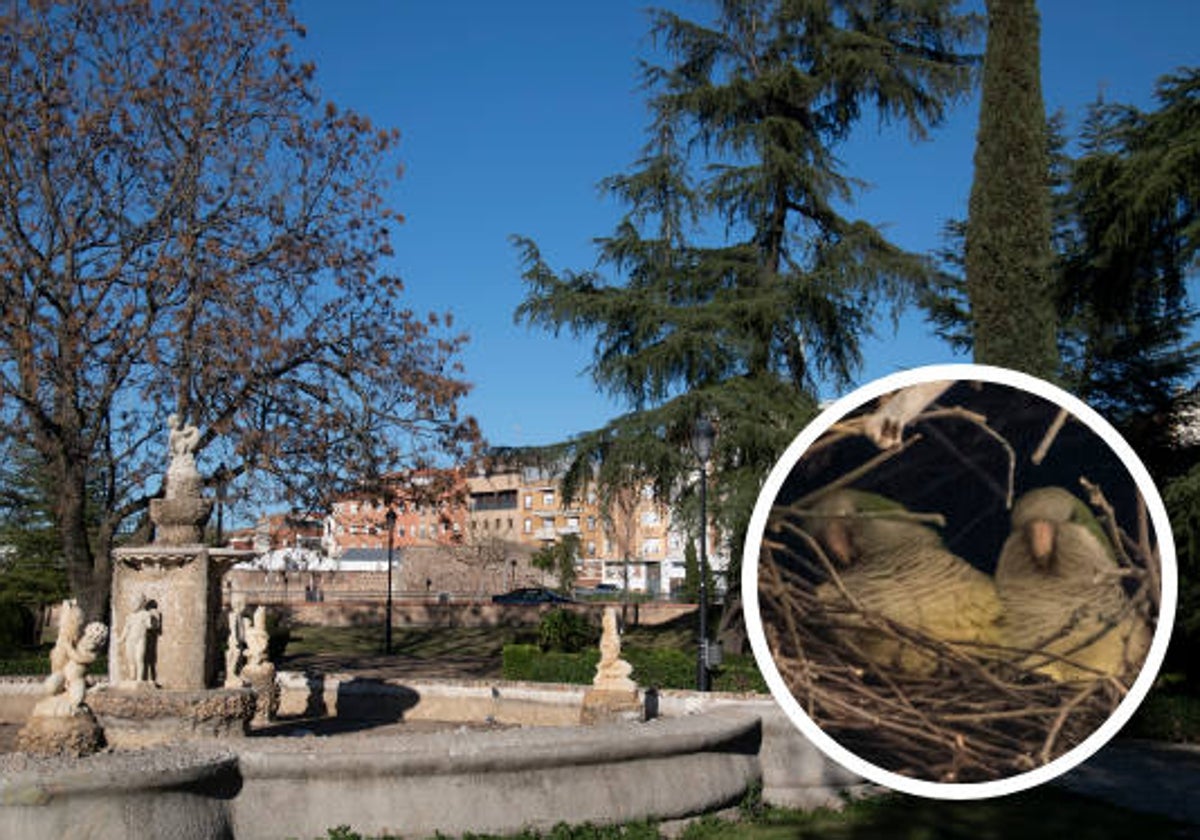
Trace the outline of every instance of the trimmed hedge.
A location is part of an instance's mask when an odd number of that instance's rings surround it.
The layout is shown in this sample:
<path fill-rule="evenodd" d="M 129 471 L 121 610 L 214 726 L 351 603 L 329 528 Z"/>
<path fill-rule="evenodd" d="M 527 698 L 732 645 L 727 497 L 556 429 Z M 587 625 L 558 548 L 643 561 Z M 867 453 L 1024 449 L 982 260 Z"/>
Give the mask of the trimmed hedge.
<path fill-rule="evenodd" d="M 599 651 L 595 649 L 572 653 L 555 651 L 543 652 L 538 645 L 514 644 L 504 646 L 502 671 L 504 679 L 520 681 L 591 684 L 599 659 Z"/>

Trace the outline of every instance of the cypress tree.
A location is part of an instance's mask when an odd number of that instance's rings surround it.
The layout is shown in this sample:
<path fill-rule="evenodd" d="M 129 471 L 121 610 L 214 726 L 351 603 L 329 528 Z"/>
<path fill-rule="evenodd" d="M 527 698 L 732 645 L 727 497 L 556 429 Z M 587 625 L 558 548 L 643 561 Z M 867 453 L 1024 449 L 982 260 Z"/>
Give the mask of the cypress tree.
<path fill-rule="evenodd" d="M 984 64 L 981 108 L 967 230 L 965 263 L 976 362 L 1023 370 L 1044 378 L 1055 379 L 1058 371 L 1055 306 L 1051 256 L 1051 219 L 1045 115 L 1040 83 L 1039 19 L 1034 0 L 987 0 L 988 30 Z"/>

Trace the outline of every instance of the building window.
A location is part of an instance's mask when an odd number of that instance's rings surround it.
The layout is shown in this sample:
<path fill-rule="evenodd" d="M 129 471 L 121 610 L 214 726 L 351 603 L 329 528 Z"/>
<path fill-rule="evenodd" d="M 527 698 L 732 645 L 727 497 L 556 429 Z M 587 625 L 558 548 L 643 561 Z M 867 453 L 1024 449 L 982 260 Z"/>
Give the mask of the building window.
<path fill-rule="evenodd" d="M 527 510 L 532 509 L 532 494 L 524 494 L 524 508 Z"/>
<path fill-rule="evenodd" d="M 594 531 L 596 528 L 596 516 L 588 516 L 587 521 L 587 529 L 590 531 Z"/>
<path fill-rule="evenodd" d="M 525 518 L 523 524 L 523 530 L 526 535 L 532 533 L 532 520 L 529 518 Z"/>
<path fill-rule="evenodd" d="M 554 504 L 554 495 L 553 491 L 543 491 L 543 505 L 546 507 L 552 507 Z"/>

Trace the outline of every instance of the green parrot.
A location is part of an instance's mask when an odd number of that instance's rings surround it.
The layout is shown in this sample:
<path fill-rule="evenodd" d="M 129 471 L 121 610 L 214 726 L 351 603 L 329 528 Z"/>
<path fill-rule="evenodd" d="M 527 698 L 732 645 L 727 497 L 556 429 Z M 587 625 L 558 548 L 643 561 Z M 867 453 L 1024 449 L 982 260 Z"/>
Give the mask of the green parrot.
<path fill-rule="evenodd" d="M 1044 487 L 1027 492 L 1015 503 L 1012 514 L 1012 531 L 1003 546 L 994 577 L 1005 611 L 1000 630 L 1005 645 L 1021 651 L 1039 651 L 1063 658 L 1049 658 L 1035 654 L 1022 657 L 1031 668 L 1058 681 L 1088 680 L 1104 676 L 1125 677 L 1139 668 L 1152 636 L 1149 624 L 1132 608 L 1121 582 L 1113 548 L 1098 521 L 1084 502 L 1062 487 Z"/>
<path fill-rule="evenodd" d="M 901 504 L 883 496 L 858 490 L 837 490 L 821 498 L 802 519 L 805 529 L 821 542 L 833 560 L 843 568 L 837 571 L 846 592 L 868 613 L 876 614 L 945 642 L 994 644 L 999 641 L 996 629 L 1002 608 L 992 579 L 947 549 L 934 528 L 915 520 Z M 937 666 L 930 653 L 850 618 L 850 626 L 835 631 L 840 638 L 857 646 L 872 661 L 917 674 L 930 674 Z M 827 606 L 845 608 L 851 605 L 833 581 L 818 585 L 815 596 Z"/>

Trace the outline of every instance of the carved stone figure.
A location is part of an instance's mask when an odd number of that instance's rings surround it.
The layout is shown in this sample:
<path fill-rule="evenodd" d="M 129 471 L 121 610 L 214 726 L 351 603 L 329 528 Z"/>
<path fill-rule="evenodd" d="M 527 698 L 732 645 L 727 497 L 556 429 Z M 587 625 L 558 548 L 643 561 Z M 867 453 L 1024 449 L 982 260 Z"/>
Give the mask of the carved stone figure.
<path fill-rule="evenodd" d="M 51 674 L 51 681 L 57 675 L 61 675 L 69 659 L 70 654 L 79 640 L 83 627 L 84 615 L 75 598 L 62 601 L 59 618 L 59 629 L 55 645 L 50 654 Z"/>
<path fill-rule="evenodd" d="M 255 609 L 252 620 L 243 619 L 246 649 L 245 654 L 246 662 L 241 672 L 242 677 L 254 691 L 256 703 L 253 724 L 262 725 L 273 719 L 279 704 L 279 691 L 276 681 L 276 668 L 268 657 L 269 634 L 267 628 L 267 615 L 265 606 L 260 605 Z"/>
<path fill-rule="evenodd" d="M 617 611 L 615 607 L 606 607 L 602 619 L 602 633 L 599 646 L 601 654 L 593 684 L 596 688 L 613 691 L 636 691 L 638 685 L 629 678 L 633 666 L 620 658 L 620 636 L 618 630 Z"/>
<path fill-rule="evenodd" d="M 242 686 L 243 681 L 239 674 L 243 658 L 243 650 L 246 645 L 245 629 L 243 623 L 243 615 L 246 605 L 245 595 L 241 593 L 231 595 L 231 605 L 228 616 L 228 626 L 229 630 L 225 655 L 225 687 L 230 688 Z"/>
<path fill-rule="evenodd" d="M 108 627 L 98 622 L 93 622 L 84 628 L 82 634 L 77 630 L 84 613 L 72 600 L 70 610 L 65 610 L 59 621 L 59 637 L 50 655 L 50 666 L 54 669 L 43 685 L 48 696 L 37 702 L 32 714 L 46 718 L 70 718 L 82 707 L 88 684 L 86 672 L 108 639 Z"/>
<path fill-rule="evenodd" d="M 246 669 L 260 668 L 268 663 L 267 649 L 268 651 L 269 636 L 266 625 L 266 607 L 260 605 L 254 611 L 253 620 L 243 619 L 244 634 L 246 649 Z"/>
<path fill-rule="evenodd" d="M 141 683 L 154 683 L 156 679 L 156 644 L 157 636 L 161 630 L 161 615 L 155 601 L 146 599 L 144 595 L 140 595 L 135 609 L 127 615 L 119 637 L 124 658 L 124 666 L 121 670 L 123 680 Z"/>
<path fill-rule="evenodd" d="M 617 608 L 607 606 L 602 617 L 602 633 L 599 646 L 601 654 L 592 687 L 585 692 L 580 714 L 580 722 L 587 725 L 608 722 L 645 720 L 646 708 L 640 697 L 637 685 L 630 677 L 632 666 L 620 658 L 620 640 Z"/>
<path fill-rule="evenodd" d="M 191 498 L 200 496 L 200 477 L 196 466 L 194 453 L 199 441 L 199 431 L 195 426 L 187 425 L 178 415 L 172 414 L 168 419 L 170 460 L 167 472 L 166 498 Z"/>
<path fill-rule="evenodd" d="M 65 602 L 60 619 L 59 637 L 51 656 L 53 672 L 44 684 L 47 694 L 34 707 L 28 721 L 18 734 L 16 744 L 19 751 L 43 755 L 86 755 L 97 751 L 104 746 L 103 732 L 84 701 L 87 691 L 86 672 L 108 640 L 108 628 L 103 623 L 93 622 L 79 632 L 82 614 L 75 602 Z"/>

